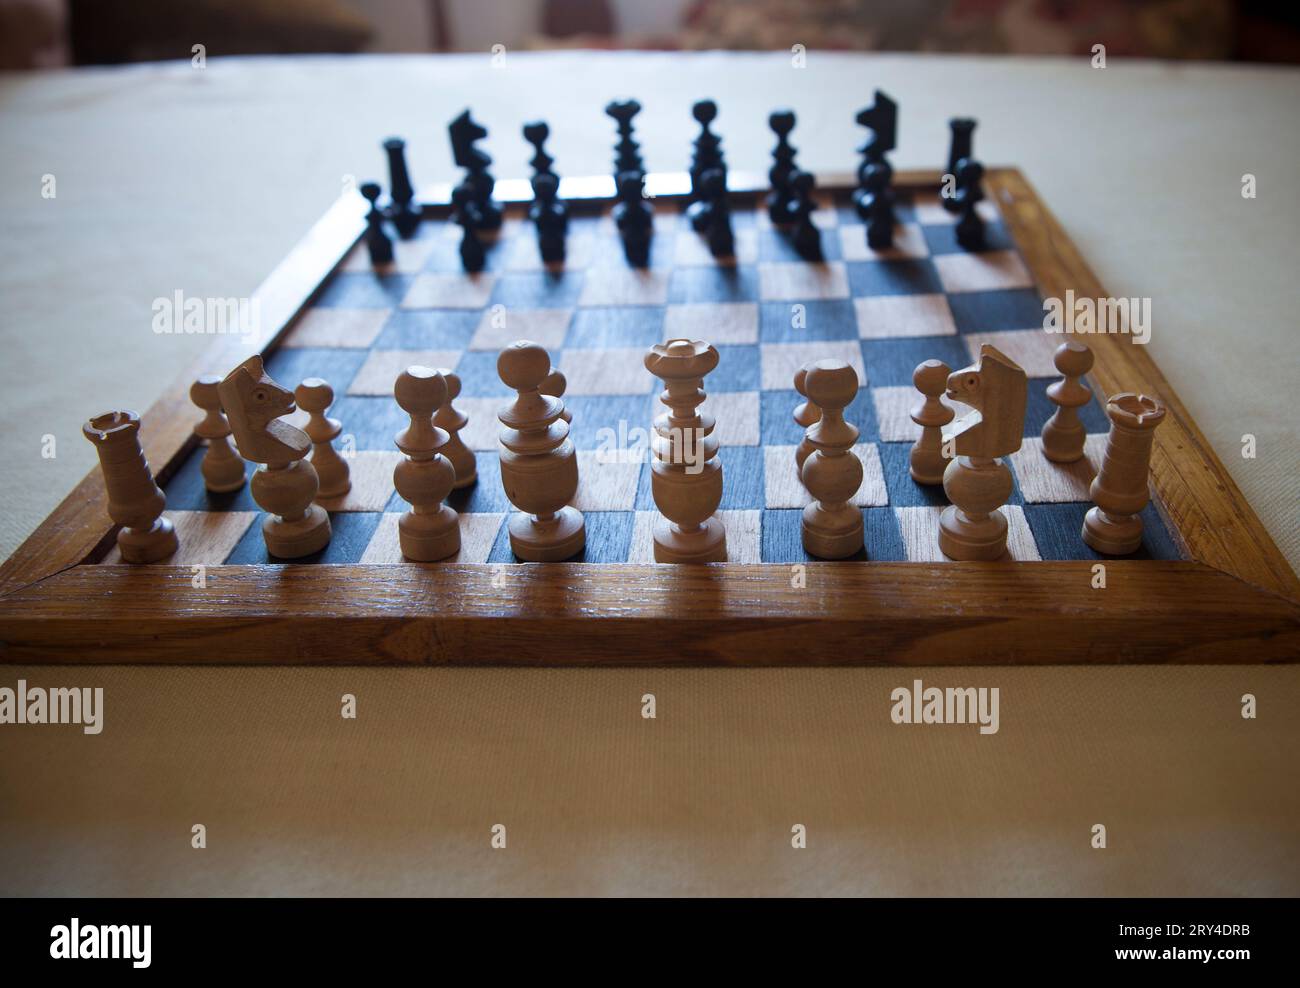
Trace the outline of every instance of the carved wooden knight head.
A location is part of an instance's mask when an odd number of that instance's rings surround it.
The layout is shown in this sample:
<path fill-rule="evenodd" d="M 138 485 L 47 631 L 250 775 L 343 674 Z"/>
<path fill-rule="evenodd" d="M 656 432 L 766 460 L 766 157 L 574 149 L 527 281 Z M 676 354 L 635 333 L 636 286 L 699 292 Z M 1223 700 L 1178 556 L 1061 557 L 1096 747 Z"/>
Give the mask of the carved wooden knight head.
<path fill-rule="evenodd" d="M 1027 376 L 1023 369 L 993 346 L 984 343 L 977 364 L 952 373 L 947 379 L 947 396 L 975 409 L 954 422 L 947 435 L 956 437 L 955 450 L 958 455 L 994 458 L 1010 454 L 1021 447 L 1027 399 Z"/>
<path fill-rule="evenodd" d="M 227 415 L 235 442 L 241 455 L 250 461 L 269 464 L 281 464 L 302 459 L 312 447 L 306 432 L 278 419 L 295 410 L 294 396 L 265 373 L 261 356 L 254 355 L 230 372 L 218 387 L 221 403 Z"/>

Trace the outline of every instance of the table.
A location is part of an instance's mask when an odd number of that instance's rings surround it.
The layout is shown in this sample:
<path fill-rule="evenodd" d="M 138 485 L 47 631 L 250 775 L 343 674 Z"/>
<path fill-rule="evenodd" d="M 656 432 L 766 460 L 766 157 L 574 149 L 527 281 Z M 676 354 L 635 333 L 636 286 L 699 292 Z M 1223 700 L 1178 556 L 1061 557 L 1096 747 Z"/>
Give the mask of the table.
<path fill-rule="evenodd" d="M 0 684 L 105 686 L 107 729 L 95 737 L 64 727 L 11 728 L 0 762 L 9 810 L 0 821 L 0 870 L 14 893 L 435 893 L 1296 894 L 1300 847 L 1293 769 L 1300 677 L 1292 667 L 921 670 L 926 684 L 1001 688 L 1001 732 L 890 724 L 889 691 L 913 678 L 896 670 L 520 670 L 7 668 Z M 980 155 L 1024 170 L 1110 292 L 1153 298 L 1153 354 L 1293 565 L 1300 559 L 1294 430 L 1276 396 L 1294 381 L 1288 351 L 1299 201 L 1288 185 L 1300 138 L 1291 123 L 1300 74 L 1289 70 L 1011 59 L 812 54 L 803 70 L 779 54 L 511 54 L 495 69 L 488 56 L 243 59 L 4 77 L 0 110 L 8 145 L 0 201 L 10 232 L 1 245 L 4 410 L 1 547 L 10 552 L 90 466 L 94 451 L 77 435 L 87 407 L 146 407 L 207 340 L 151 333 L 151 299 L 173 293 L 245 297 L 339 193 L 346 179 L 384 175 L 379 137 L 404 133 L 418 181 L 450 174 L 443 124 L 466 104 L 489 126 L 498 176 L 526 175 L 527 146 L 515 137 L 524 118 L 547 117 L 561 174 L 606 171 L 614 130 L 599 108 L 621 91 L 641 97 L 640 138 L 651 169 L 682 169 L 689 155 L 691 100 L 711 95 L 732 167 L 766 167 L 768 109 L 786 103 L 798 110 L 800 161 L 812 171 L 844 170 L 861 135 L 851 116 L 878 85 L 901 102 L 899 168 L 933 166 L 945 157 L 949 115 L 977 115 Z M 358 721 L 338 717 L 343 692 L 358 696 Z M 190 825 L 208 826 L 208 850 L 190 850 Z M 507 824 L 508 850 L 491 851 L 489 827 Z M 1242 693 L 1259 697 L 1259 720 L 1240 718 Z M 790 849 L 793 824 L 809 827 L 808 850 Z M 659 718 L 641 719 L 643 693 L 656 693 Z M 1106 851 L 1088 846 L 1096 822 L 1110 833 Z M 1259 198 L 1239 194 L 1245 172 L 1256 175 Z M 1242 435 L 1255 435 L 1259 456 L 1242 459 Z M 57 456 L 39 457 L 43 435 L 55 436 Z M 41 197 L 43 175 L 55 176 L 56 198 Z"/>

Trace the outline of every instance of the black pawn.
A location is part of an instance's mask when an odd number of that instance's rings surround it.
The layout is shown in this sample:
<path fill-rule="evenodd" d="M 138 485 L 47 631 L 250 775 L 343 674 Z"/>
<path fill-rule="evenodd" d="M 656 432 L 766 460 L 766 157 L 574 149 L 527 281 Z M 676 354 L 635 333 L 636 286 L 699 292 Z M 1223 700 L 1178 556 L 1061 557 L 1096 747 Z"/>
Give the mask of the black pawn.
<path fill-rule="evenodd" d="M 523 125 L 523 135 L 526 141 L 533 145 L 534 154 L 530 164 L 534 171 L 534 175 L 553 174 L 552 170 L 553 158 L 544 150 L 544 142 L 549 138 L 549 127 L 545 122 L 540 121 Z"/>
<path fill-rule="evenodd" d="M 648 265 L 650 244 L 653 231 L 653 212 L 645 202 L 642 195 L 644 176 L 638 172 L 632 171 L 619 174 L 617 184 L 619 201 L 613 209 L 613 216 L 621 236 L 628 263 L 635 267 L 644 267 Z"/>
<path fill-rule="evenodd" d="M 462 237 L 459 250 L 463 267 L 467 272 L 476 273 L 483 270 L 486 259 L 484 246 L 477 233 L 478 223 L 477 212 L 473 189 L 465 182 L 454 188 L 452 193 L 453 219 L 462 229 Z"/>
<path fill-rule="evenodd" d="M 791 183 L 791 178 L 797 170 L 795 163 L 796 152 L 787 139 L 795 124 L 795 114 L 789 110 L 773 112 L 769 117 L 769 126 L 777 136 L 778 142 L 773 151 L 774 162 L 769 174 L 771 189 L 766 202 L 771 223 L 779 225 L 789 222 L 789 206 L 793 197 Z"/>
<path fill-rule="evenodd" d="M 536 225 L 540 252 L 543 262 L 547 264 L 558 264 L 564 261 L 566 252 L 565 241 L 568 220 L 567 209 L 558 199 L 558 178 L 552 174 L 543 173 L 535 176 L 532 182 L 534 202 L 530 209 L 530 216 Z"/>
<path fill-rule="evenodd" d="M 958 189 L 955 199 L 961 214 L 956 227 L 956 238 L 959 245 L 969 251 L 979 251 L 985 247 L 985 222 L 976 209 L 977 203 L 985 198 L 982 188 L 983 167 L 979 162 L 963 158 L 958 164 L 956 173 Z"/>
<path fill-rule="evenodd" d="M 720 169 L 711 169 L 702 176 L 702 193 L 709 204 L 709 221 L 705 232 L 710 251 L 714 257 L 725 258 L 734 257 L 735 249 L 730 210 L 725 187 L 725 173 Z"/>
<path fill-rule="evenodd" d="M 421 220 L 420 211 L 413 206 L 414 191 L 405 160 L 405 143 L 401 138 L 393 137 L 384 141 L 383 146 L 387 156 L 390 180 L 391 217 L 401 239 L 410 239 L 415 233 Z"/>
<path fill-rule="evenodd" d="M 872 210 L 880 198 L 872 189 L 884 190 L 891 210 L 891 224 L 893 195 L 891 187 L 893 176 L 893 167 L 884 159 L 874 162 L 864 162 L 860 167 L 858 177 L 858 187 L 852 197 L 859 216 L 865 223 L 870 223 L 872 216 Z"/>
<path fill-rule="evenodd" d="M 695 103 L 692 108 L 692 116 L 701 126 L 701 132 L 693 143 L 694 151 L 690 168 L 691 186 L 691 198 L 698 201 L 702 196 L 702 181 L 704 173 L 716 168 L 725 170 L 725 164 L 721 148 L 721 138 L 710 130 L 711 123 L 716 119 L 718 111 L 716 102 L 706 99 Z M 697 221 L 692 217 L 692 223 L 697 232 L 702 232 L 707 224 L 707 216 L 703 216 Z"/>
<path fill-rule="evenodd" d="M 799 171 L 791 179 L 794 197 L 789 210 L 789 221 L 795 225 L 793 236 L 794 247 L 800 256 L 809 261 L 820 261 L 823 257 L 820 234 L 812 219 L 815 206 L 812 196 L 814 178 L 810 173 Z"/>
<path fill-rule="evenodd" d="M 946 174 L 953 176 L 954 182 L 958 173 L 959 162 L 963 159 L 971 159 L 973 155 L 973 135 L 977 122 L 970 118 L 954 118 L 949 121 L 951 139 Z M 944 196 L 941 203 L 945 210 L 955 213 L 959 211 L 959 206 L 954 197 Z"/>
<path fill-rule="evenodd" d="M 371 204 L 367 217 L 366 242 L 371 262 L 376 267 L 391 264 L 394 259 L 394 250 L 392 241 L 383 228 L 384 214 L 377 204 L 381 189 L 377 183 L 369 182 L 360 186 L 361 195 Z"/>
<path fill-rule="evenodd" d="M 889 186 L 891 171 L 887 164 L 879 163 L 868 166 L 865 172 L 865 188 L 863 198 L 867 215 L 867 245 L 872 250 L 883 250 L 892 246 L 894 225 L 893 194 Z"/>
<path fill-rule="evenodd" d="M 633 136 L 633 118 L 641 111 L 641 106 L 636 100 L 626 99 L 611 102 L 605 108 L 605 113 L 616 121 L 619 140 L 616 144 L 614 170 L 616 178 L 624 172 L 633 172 L 644 175 L 645 169 L 639 150 L 639 146 Z"/>

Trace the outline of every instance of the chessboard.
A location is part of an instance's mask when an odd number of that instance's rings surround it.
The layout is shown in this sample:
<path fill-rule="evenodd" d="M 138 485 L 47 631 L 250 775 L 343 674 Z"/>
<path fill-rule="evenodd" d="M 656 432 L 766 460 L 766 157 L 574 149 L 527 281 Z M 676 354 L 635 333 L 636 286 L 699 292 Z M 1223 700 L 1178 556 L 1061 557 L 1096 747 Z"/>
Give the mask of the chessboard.
<path fill-rule="evenodd" d="M 498 182 L 507 217 L 478 274 L 463 271 L 446 186 L 425 190 L 416 236 L 397 242 L 393 264 L 373 268 L 361 239 L 366 205 L 354 194 L 340 200 L 259 290 L 260 337 L 224 339 L 143 418 L 141 437 L 181 543 L 165 564 L 122 565 L 97 468 L 0 571 L 0 655 L 4 661 L 616 665 L 791 665 L 1288 661 L 1300 656 L 1300 591 L 1295 577 L 1144 348 L 1121 336 L 1093 336 L 1092 401 L 1079 412 L 1088 433 L 1083 460 L 1059 466 L 1042 455 L 1040 431 L 1055 408 L 1045 395 L 1061 336 L 1043 331 L 1045 296 L 1107 297 L 1058 225 L 1017 170 L 988 170 L 984 250 L 961 249 L 935 173 L 899 173 L 894 245 L 871 251 L 844 179 L 819 178 L 815 217 L 825 260 L 803 261 L 763 210 L 760 180 L 731 175 L 736 257 L 719 262 L 683 217 L 685 175 L 647 176 L 655 217 L 649 265 L 629 267 L 610 216 L 611 178 L 566 179 L 560 188 L 572 215 L 564 267 L 543 265 L 527 214 L 528 183 Z M 352 490 L 326 502 L 334 535 L 323 552 L 292 562 L 269 557 L 248 485 L 225 495 L 206 490 L 189 386 L 199 374 L 223 374 L 252 352 L 262 352 L 269 375 L 290 389 L 311 376 L 332 386 Z M 1008 557 L 995 563 L 952 562 L 938 548 L 938 516 L 947 503 L 942 486 L 917 485 L 909 476 L 915 367 L 932 357 L 957 370 L 975 361 L 988 343 L 1023 367 L 1030 380 L 1022 449 L 1007 458 L 1016 486 L 1007 506 Z M 497 411 L 512 393 L 496 374 L 497 353 L 519 338 L 541 343 L 564 375 L 588 538 L 582 554 L 564 563 L 520 563 L 511 551 L 497 449 Z M 651 344 L 682 337 L 712 342 L 722 359 L 705 384 L 721 447 L 728 562 L 702 566 L 654 563 L 648 434 L 661 385 L 642 364 Z M 396 521 L 408 506 L 394 491 L 395 437 L 407 419 L 392 397 L 395 377 L 412 363 L 454 370 L 467 423 L 460 436 L 477 456 L 477 481 L 447 501 L 460 514 L 461 552 L 442 563 L 416 564 L 402 558 Z M 799 522 L 808 497 L 795 468 L 794 371 L 822 357 L 848 362 L 863 385 L 845 416 L 858 429 L 866 548 L 849 561 L 821 562 L 804 553 Z M 1103 397 L 1123 390 L 1158 395 L 1170 413 L 1156 437 L 1141 549 L 1124 559 L 1097 555 L 1079 535 L 1108 428 Z"/>

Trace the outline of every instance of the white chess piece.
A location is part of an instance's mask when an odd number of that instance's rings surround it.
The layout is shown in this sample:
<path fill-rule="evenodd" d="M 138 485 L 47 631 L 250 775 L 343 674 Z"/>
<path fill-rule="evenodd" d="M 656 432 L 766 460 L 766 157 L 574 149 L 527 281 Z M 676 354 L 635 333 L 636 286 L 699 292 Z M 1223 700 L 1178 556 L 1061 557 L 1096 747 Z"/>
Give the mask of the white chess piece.
<path fill-rule="evenodd" d="M 448 442 L 448 433 L 434 425 L 433 414 L 446 401 L 447 387 L 441 373 L 415 364 L 402 372 L 395 381 L 394 396 L 397 403 L 410 417 L 410 425 L 395 436 L 395 444 L 406 455 L 394 469 L 394 485 L 399 495 L 413 507 L 399 518 L 399 541 L 403 556 L 414 561 L 435 561 L 456 554 L 461 546 L 458 514 L 443 502 L 453 489 L 457 475 L 452 464 L 442 453 Z"/>

